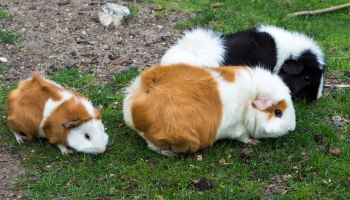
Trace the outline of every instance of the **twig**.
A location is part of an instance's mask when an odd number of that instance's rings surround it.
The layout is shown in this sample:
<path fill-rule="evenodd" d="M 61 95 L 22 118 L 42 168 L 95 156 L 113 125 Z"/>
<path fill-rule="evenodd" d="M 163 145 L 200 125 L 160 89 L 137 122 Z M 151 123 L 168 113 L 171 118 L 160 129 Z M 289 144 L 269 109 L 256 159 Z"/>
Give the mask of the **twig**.
<path fill-rule="evenodd" d="M 346 4 L 336 5 L 338 6 L 333 6 L 328 8 L 316 10 L 308 11 L 302 11 L 294 13 L 288 14 L 289 17 L 299 16 L 306 15 L 314 15 L 323 13 L 330 12 L 341 9 L 346 7 L 350 7 L 350 3 L 344 3 Z"/>
<path fill-rule="evenodd" d="M 338 88 L 350 88 L 350 85 L 342 84 L 333 85 L 329 84 L 325 84 L 325 87 Z"/>

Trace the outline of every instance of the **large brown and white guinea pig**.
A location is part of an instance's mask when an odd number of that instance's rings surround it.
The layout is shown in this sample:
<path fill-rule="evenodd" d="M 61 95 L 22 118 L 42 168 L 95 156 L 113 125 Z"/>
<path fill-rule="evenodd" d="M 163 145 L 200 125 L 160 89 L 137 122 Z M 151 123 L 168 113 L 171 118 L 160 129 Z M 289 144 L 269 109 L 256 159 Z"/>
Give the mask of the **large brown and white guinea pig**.
<path fill-rule="evenodd" d="M 323 53 L 314 40 L 299 32 L 291 32 L 278 27 L 266 25 L 261 25 L 257 27 L 228 34 L 221 34 L 213 31 L 198 28 L 191 31 L 187 31 L 174 45 L 170 47 L 161 59 L 161 64 L 166 65 L 180 63 L 184 63 L 198 66 L 215 67 L 219 66 L 246 65 L 253 67 L 258 66 L 269 70 L 274 73 L 279 75 L 290 89 L 293 97 L 309 100 L 315 100 L 321 97 L 323 92 L 323 74 L 326 67 L 325 59 Z"/>
<path fill-rule="evenodd" d="M 16 139 L 19 144 L 23 143 L 24 139 L 32 139 L 36 137 L 40 137 L 47 138 L 51 144 L 57 145 L 63 154 L 73 153 L 73 150 L 86 153 L 101 153 L 105 151 L 108 140 L 108 136 L 105 132 L 101 119 L 101 114 L 99 110 L 94 108 L 91 102 L 83 96 L 75 92 L 70 91 L 51 81 L 46 79 L 35 73 L 32 78 L 26 80 L 20 81 L 16 89 L 11 92 L 8 97 L 8 124 Z"/>
<path fill-rule="evenodd" d="M 254 141 L 250 138 L 275 138 L 286 134 L 296 128 L 295 113 L 289 89 L 279 77 L 262 68 L 234 67 L 204 68 L 182 64 L 165 66 L 158 65 L 142 72 L 132 83 L 128 88 L 123 107 L 124 117 L 126 124 L 138 132 L 146 141 L 150 149 L 169 156 L 187 152 L 193 153 L 199 150 L 212 146 L 215 141 L 226 138 L 238 140 L 245 143 Z"/>

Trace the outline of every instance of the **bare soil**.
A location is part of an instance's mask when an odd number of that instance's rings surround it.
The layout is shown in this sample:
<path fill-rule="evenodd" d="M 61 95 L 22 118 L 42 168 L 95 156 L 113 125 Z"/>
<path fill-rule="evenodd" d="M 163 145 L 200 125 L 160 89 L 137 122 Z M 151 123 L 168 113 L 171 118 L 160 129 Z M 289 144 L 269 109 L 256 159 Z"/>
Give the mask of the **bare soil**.
<path fill-rule="evenodd" d="M 119 2 L 131 8 L 132 6 L 135 11 L 121 26 L 113 29 L 107 29 L 98 22 L 96 15 L 99 6 L 108 1 L 85 0 L 0 0 L 0 3 L 12 17 L 0 21 L 0 27 L 21 36 L 20 42 L 9 44 L 0 44 L 0 56 L 9 59 L 4 73 L 0 74 L 0 84 L 7 85 L 29 77 L 35 70 L 45 75 L 49 75 L 61 68 L 77 67 L 82 70 L 94 74 L 98 81 L 108 83 L 119 72 L 132 67 L 142 69 L 158 63 L 160 58 L 168 47 L 173 44 L 181 33 L 172 27 L 179 21 L 189 16 L 177 10 L 161 8 L 155 5 L 126 2 Z M 26 198 L 26 192 L 14 189 L 14 185 L 17 178 L 25 173 L 25 169 L 21 162 L 21 152 L 15 152 L 8 147 L 0 146 L 0 199 L 7 199 Z"/>
<path fill-rule="evenodd" d="M 16 180 L 16 178 L 24 174 L 25 174 L 25 169 L 23 165 L 21 163 L 22 155 L 17 149 L 4 146 L 0 146 L 0 199 L 12 199 L 23 198 L 27 197 L 25 191 L 17 190 L 14 187 Z"/>
<path fill-rule="evenodd" d="M 45 75 L 50 75 L 58 69 L 76 66 L 83 70 L 94 74 L 99 82 L 108 82 L 119 72 L 130 67 L 144 68 L 158 63 L 160 58 L 168 47 L 172 44 L 181 33 L 173 28 L 178 21 L 188 16 L 178 10 L 161 8 L 155 5 L 127 2 L 123 3 L 130 8 L 135 7 L 135 12 L 119 27 L 112 29 L 107 29 L 98 22 L 96 14 L 101 2 L 108 1 L 84 0 L 70 0 L 68 4 L 62 6 L 61 0 L 33 0 L 29 1 L 13 0 L 0 0 L 0 4 L 14 17 L 0 21 L 0 27 L 23 36 L 19 43 L 1 45 L 0 56 L 9 59 L 6 71 L 0 78 L 0 82 L 6 85 L 30 76 L 33 71 L 38 71 Z"/>

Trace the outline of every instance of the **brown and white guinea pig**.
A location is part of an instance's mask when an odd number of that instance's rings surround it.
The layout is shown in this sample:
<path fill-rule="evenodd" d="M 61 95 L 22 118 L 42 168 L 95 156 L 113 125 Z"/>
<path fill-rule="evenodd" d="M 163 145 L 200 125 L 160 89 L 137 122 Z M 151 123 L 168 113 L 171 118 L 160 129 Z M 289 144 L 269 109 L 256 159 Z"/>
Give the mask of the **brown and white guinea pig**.
<path fill-rule="evenodd" d="M 92 103 L 86 98 L 78 93 L 67 90 L 59 85 L 49 80 L 45 79 L 35 72 L 33 77 L 19 82 L 18 87 L 9 93 L 8 100 L 8 124 L 15 137 L 19 144 L 23 143 L 24 139 L 31 139 L 37 137 L 47 138 L 51 144 L 57 145 L 63 154 L 73 153 L 73 150 L 86 153 L 101 153 L 105 151 L 108 140 L 108 136 L 105 132 L 104 126 L 102 123 L 100 110 L 93 107 Z"/>
<path fill-rule="evenodd" d="M 226 138 L 238 140 L 245 143 L 252 142 L 252 138 L 276 138 L 294 130 L 296 125 L 295 113 L 289 89 L 279 77 L 264 69 L 260 68 L 236 67 L 226 67 L 210 68 L 196 67 L 184 64 L 174 64 L 166 67 L 159 65 L 144 71 L 136 78 L 128 88 L 123 107 L 124 117 L 126 124 L 135 130 L 146 140 L 149 148 L 162 154 L 170 156 L 179 153 L 193 153 L 199 150 L 212 146 L 215 141 Z"/>

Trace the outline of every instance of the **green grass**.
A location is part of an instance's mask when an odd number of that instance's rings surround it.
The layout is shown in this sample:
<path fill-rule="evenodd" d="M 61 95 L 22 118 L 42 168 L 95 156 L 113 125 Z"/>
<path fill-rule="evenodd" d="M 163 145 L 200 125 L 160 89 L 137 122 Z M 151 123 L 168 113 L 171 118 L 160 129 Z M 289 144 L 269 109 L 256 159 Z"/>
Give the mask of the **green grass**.
<path fill-rule="evenodd" d="M 297 118 L 297 129 L 289 135 L 276 139 L 262 140 L 258 146 L 249 146 L 233 140 L 218 141 L 204 156 L 202 161 L 198 161 L 196 155 L 178 158 L 169 158 L 150 151 L 142 138 L 124 124 L 122 112 L 123 88 L 139 73 L 134 68 L 116 75 L 115 80 L 106 85 L 97 82 L 93 76 L 73 68 L 58 71 L 50 78 L 86 95 L 96 104 L 104 107 L 103 120 L 110 138 L 106 153 L 99 155 L 88 155 L 79 153 L 63 157 L 57 148 L 49 144 L 47 140 L 35 140 L 18 146 L 6 123 L 6 98 L 8 93 L 14 86 L 0 86 L 0 144 L 11 147 L 26 153 L 24 164 L 27 169 L 26 174 L 17 181 L 16 188 L 27 190 L 31 199 L 50 199 L 66 197 L 68 199 L 123 199 L 157 199 L 158 194 L 167 199 L 249 199 L 258 199 L 266 196 L 275 199 L 350 199 L 350 127 L 336 127 L 330 118 L 336 115 L 350 119 L 350 89 L 338 90 L 322 97 L 319 101 L 309 104 L 302 102 L 296 102 Z M 162 1 L 163 6 L 174 5 L 178 8 L 197 13 L 197 17 L 186 21 L 190 26 L 203 25 L 225 32 L 246 28 L 263 22 L 280 25 L 289 29 L 302 31 L 315 38 L 322 46 L 329 60 L 330 73 L 336 73 L 349 85 L 350 79 L 343 76 L 341 70 L 350 70 L 349 60 L 344 59 L 332 59 L 332 57 L 346 56 L 346 49 L 341 47 L 349 46 L 349 34 L 345 34 L 350 17 L 348 9 L 314 17 L 284 18 L 285 14 L 299 10 L 321 8 L 330 5 L 329 1 L 305 3 L 301 1 L 248 1 L 231 1 L 221 1 L 222 7 L 216 10 L 205 8 L 215 1 L 194 1 L 184 0 L 179 3 L 172 3 L 168 1 Z M 205 176 L 215 187 L 211 190 L 202 193 L 190 186 L 190 182 Z M 266 195 L 263 188 L 274 183 L 274 177 L 291 175 L 288 180 L 283 181 L 282 190 Z M 332 155 L 327 150 L 327 144 L 341 149 L 340 155 Z M 240 154 L 241 149 L 251 150 L 254 156 L 249 159 L 242 158 Z M 317 133 L 323 135 L 324 141 L 319 144 L 313 139 Z M 340 49 L 334 52 L 328 49 L 335 46 Z M 226 164 L 218 163 L 221 158 L 226 159 Z M 345 1 L 334 1 L 334 5 Z M 158 17 L 164 17 L 162 12 Z M 117 108 L 114 102 L 118 102 Z"/>
<path fill-rule="evenodd" d="M 0 44 L 3 43 L 10 43 L 18 41 L 20 37 L 6 30 L 0 28 Z M 11 15 L 4 11 L 0 4 L 0 20 L 5 19 L 11 17 Z"/>

